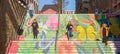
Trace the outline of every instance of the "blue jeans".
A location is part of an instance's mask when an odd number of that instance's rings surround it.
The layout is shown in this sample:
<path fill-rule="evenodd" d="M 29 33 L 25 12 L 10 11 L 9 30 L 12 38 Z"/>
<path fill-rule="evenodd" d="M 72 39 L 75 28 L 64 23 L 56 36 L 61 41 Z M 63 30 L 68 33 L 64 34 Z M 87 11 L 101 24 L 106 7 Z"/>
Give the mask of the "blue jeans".
<path fill-rule="evenodd" d="M 68 30 L 68 41 L 71 36 L 72 38 L 72 30 Z"/>
<path fill-rule="evenodd" d="M 29 14 L 32 19 L 33 16 L 33 10 L 29 10 Z"/>

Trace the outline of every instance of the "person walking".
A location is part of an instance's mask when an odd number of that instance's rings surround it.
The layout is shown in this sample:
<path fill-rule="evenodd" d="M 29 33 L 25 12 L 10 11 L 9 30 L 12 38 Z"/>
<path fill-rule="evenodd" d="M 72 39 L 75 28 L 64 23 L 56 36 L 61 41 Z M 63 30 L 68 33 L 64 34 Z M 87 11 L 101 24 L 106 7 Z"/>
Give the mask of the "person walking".
<path fill-rule="evenodd" d="M 72 26 L 71 21 L 69 21 L 66 27 L 67 29 L 67 36 L 69 41 L 70 37 L 74 36 L 72 34 L 73 24 Z"/>
<path fill-rule="evenodd" d="M 102 24 L 102 27 L 100 29 L 100 36 L 102 39 L 102 43 L 105 43 L 105 46 L 107 46 L 107 39 L 109 31 L 108 26 L 107 28 L 107 24 L 103 23 L 105 24 Z"/>
<path fill-rule="evenodd" d="M 34 39 L 37 39 L 37 36 L 39 32 L 38 29 L 39 27 L 37 22 L 35 18 L 32 24 L 32 28 L 34 29 L 32 29 L 34 37 Z"/>
<path fill-rule="evenodd" d="M 28 5 L 28 9 L 30 17 L 32 18 L 33 17 L 34 9 L 34 5 L 32 1 L 33 0 L 30 0 Z"/>

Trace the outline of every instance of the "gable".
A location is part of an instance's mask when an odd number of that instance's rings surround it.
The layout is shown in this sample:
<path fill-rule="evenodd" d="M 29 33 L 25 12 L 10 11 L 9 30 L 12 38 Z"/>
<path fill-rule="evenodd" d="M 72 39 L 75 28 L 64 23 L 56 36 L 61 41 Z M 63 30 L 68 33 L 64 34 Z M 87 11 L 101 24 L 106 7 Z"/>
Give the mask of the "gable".
<path fill-rule="evenodd" d="M 47 10 L 42 13 L 45 14 L 56 14 L 57 12 L 56 11 L 51 9 L 47 9 Z"/>

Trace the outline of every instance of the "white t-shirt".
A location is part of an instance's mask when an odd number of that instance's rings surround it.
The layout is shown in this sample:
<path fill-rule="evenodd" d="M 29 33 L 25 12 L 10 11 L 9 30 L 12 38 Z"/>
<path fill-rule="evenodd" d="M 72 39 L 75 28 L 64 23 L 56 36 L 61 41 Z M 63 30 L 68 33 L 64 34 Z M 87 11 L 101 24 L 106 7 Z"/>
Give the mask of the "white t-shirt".
<path fill-rule="evenodd" d="M 33 3 L 29 3 L 28 7 L 29 9 L 30 10 L 34 10 L 34 4 Z"/>

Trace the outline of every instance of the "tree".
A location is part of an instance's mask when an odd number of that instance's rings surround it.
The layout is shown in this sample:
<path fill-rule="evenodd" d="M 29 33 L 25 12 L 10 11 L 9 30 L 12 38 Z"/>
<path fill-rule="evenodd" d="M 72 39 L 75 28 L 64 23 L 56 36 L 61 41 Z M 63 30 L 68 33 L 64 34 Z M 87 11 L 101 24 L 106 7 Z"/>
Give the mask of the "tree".
<path fill-rule="evenodd" d="M 66 5 L 67 7 L 68 2 L 64 0 L 54 0 L 53 3 L 55 3 L 55 4 L 58 9 L 58 11 L 61 15 L 63 10 L 63 9 Z"/>
<path fill-rule="evenodd" d="M 76 0 L 76 11 L 75 11 L 77 14 L 81 12 L 80 11 L 82 8 L 82 0 Z"/>

